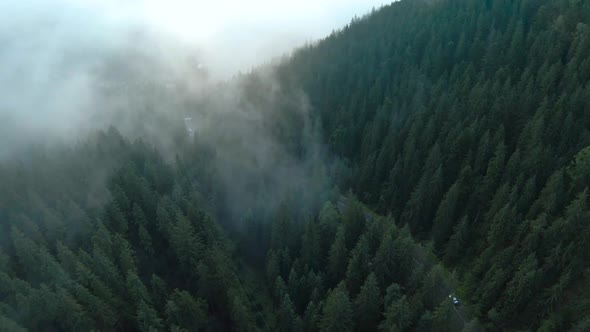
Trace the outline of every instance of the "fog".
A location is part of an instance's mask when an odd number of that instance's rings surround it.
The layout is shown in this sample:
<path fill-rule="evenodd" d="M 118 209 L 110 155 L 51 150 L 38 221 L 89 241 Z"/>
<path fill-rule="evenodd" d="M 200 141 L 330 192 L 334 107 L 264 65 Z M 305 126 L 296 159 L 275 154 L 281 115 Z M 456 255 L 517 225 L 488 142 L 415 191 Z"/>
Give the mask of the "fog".
<path fill-rule="evenodd" d="M 0 5 L 0 158 L 5 158 L 31 142 L 67 141 L 89 130 L 115 123 L 124 129 L 141 127 L 144 132 L 156 130 L 138 122 L 137 117 L 128 117 L 130 110 L 177 110 L 183 98 L 201 93 L 204 85 L 233 77 L 237 72 L 244 71 L 287 53 L 295 46 L 326 36 L 331 30 L 343 26 L 354 16 L 366 13 L 383 2 L 373 0 L 277 1 L 259 0 L 246 2 L 222 0 L 208 2 L 181 0 L 164 1 L 146 0 L 4 0 Z M 183 87 L 182 96 L 177 93 L 179 84 Z"/>
<path fill-rule="evenodd" d="M 225 77 L 281 54 L 306 41 L 314 40 L 330 33 L 333 29 L 343 26 L 354 16 L 364 14 L 370 11 L 372 7 L 378 7 L 386 2 L 382 0 L 322 0 L 318 1 L 302 0 L 273 1 L 269 0 L 240 1 L 230 0 L 206 1 L 176 0 L 167 1 L 157 0 L 139 0 L 123 2 L 118 0 L 85 0 L 69 1 L 83 8 L 97 10 L 112 24 L 134 25 L 151 28 L 199 49 L 206 58 L 206 62 L 215 76 Z"/>
<path fill-rule="evenodd" d="M 288 196 L 297 195 L 298 204 L 318 204 L 324 201 L 315 196 L 330 190 L 329 163 L 319 138 L 317 127 L 309 115 L 310 106 L 304 91 L 286 91 L 274 77 L 272 66 L 265 65 L 288 54 L 295 47 L 321 38 L 346 24 L 355 16 L 368 13 L 379 1 L 275 1 L 261 0 L 247 2 L 223 0 L 207 3 L 194 1 L 114 0 L 13 0 L 0 3 L 0 46 L 0 159 L 26 159 L 28 148 L 48 145 L 67 146 L 91 136 L 96 130 L 114 126 L 129 139 L 141 138 L 155 145 L 167 160 L 173 161 L 180 148 L 178 137 L 186 136 L 184 118 L 191 117 L 196 143 L 215 150 L 215 167 L 222 191 L 228 201 L 221 207 L 233 218 L 263 202 L 265 210 L 272 210 Z M 287 145 L 284 135 L 296 137 L 297 144 Z M 256 67 L 256 74 L 243 76 Z"/>

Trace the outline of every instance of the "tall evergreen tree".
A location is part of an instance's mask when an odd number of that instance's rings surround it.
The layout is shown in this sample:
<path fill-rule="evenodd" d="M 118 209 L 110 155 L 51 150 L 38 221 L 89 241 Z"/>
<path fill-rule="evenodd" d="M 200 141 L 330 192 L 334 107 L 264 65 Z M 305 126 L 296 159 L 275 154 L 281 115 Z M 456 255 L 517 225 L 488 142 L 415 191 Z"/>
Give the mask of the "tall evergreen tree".
<path fill-rule="evenodd" d="M 320 330 L 328 332 L 331 331 L 354 331 L 353 322 L 353 307 L 350 301 L 349 296 L 344 284 L 340 283 L 336 288 L 330 291 L 323 308 L 322 313 L 322 318 L 320 324 Z"/>
<path fill-rule="evenodd" d="M 359 331 L 375 331 L 378 323 L 381 319 L 381 306 L 382 302 L 380 289 L 379 289 L 375 275 L 373 273 L 369 274 L 361 288 L 360 292 L 354 302 L 355 312 L 355 318 Z"/>
<path fill-rule="evenodd" d="M 330 249 L 329 254 L 328 260 L 329 268 L 329 275 L 333 283 L 337 283 L 344 275 L 346 271 L 348 259 L 348 251 L 346 247 L 345 229 L 344 225 L 340 225 L 336 234 L 335 239 Z"/>

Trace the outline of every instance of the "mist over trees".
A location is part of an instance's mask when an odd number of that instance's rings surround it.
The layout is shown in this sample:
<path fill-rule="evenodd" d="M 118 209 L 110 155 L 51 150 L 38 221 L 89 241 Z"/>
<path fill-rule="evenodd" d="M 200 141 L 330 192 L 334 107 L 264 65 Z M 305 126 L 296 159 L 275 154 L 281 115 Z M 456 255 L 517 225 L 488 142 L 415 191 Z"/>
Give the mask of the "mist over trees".
<path fill-rule="evenodd" d="M 149 58 L 130 64 L 123 55 L 101 68 L 104 82 L 131 82 L 124 91 L 117 85 L 102 85 L 101 95 L 116 115 L 110 128 L 89 131 L 74 143 L 30 145 L 0 162 L 0 330 L 67 331 L 467 331 L 496 330 L 585 331 L 590 326 L 589 269 L 590 101 L 590 3 L 569 0 L 429 1 L 402 0 L 357 19 L 324 39 L 302 47 L 283 60 L 215 85 L 201 85 L 199 70 L 171 79 Z M 148 85 L 138 84 L 147 67 L 153 68 Z M 189 135 L 183 118 L 192 117 Z M 460 297 L 455 305 L 449 295 Z"/>

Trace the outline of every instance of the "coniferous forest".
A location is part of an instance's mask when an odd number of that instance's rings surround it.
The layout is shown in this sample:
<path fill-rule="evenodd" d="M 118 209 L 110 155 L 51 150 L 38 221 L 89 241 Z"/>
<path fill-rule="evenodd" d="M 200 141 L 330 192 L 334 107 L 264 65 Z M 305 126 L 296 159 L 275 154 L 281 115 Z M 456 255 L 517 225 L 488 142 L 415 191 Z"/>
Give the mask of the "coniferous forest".
<path fill-rule="evenodd" d="M 37 145 L 0 164 L 0 331 L 589 331 L 590 321 L 590 2 L 581 0 L 401 0 L 356 19 L 324 39 L 298 48 L 289 57 L 234 78 L 183 106 L 196 112 L 214 109 L 206 119 L 209 129 L 187 134 L 173 109 L 165 120 L 142 116 L 142 121 L 158 121 L 167 144 L 152 137 L 128 137 L 115 126 L 92 133 L 67 146 Z M 228 99 L 239 112 L 225 112 Z"/>

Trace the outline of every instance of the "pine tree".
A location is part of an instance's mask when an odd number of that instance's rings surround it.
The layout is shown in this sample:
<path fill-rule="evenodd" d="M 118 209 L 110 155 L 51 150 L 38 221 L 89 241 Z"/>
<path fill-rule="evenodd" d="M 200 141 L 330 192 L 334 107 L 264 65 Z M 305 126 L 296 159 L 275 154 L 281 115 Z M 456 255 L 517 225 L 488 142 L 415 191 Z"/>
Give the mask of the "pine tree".
<path fill-rule="evenodd" d="M 365 282 L 361 289 L 359 294 L 355 300 L 354 304 L 355 310 L 355 320 L 358 326 L 358 330 L 363 331 L 375 331 L 378 323 L 381 319 L 381 307 L 382 301 L 380 292 L 375 275 L 372 273 L 367 277 Z"/>
<path fill-rule="evenodd" d="M 321 305 L 317 305 L 312 300 L 307 306 L 304 313 L 303 326 L 304 331 L 319 331 L 321 318 Z"/>
<path fill-rule="evenodd" d="M 512 318 L 516 312 L 520 312 L 529 301 L 531 296 L 537 291 L 539 281 L 541 276 L 538 270 L 538 265 L 536 257 L 531 253 L 519 267 L 512 278 L 506 286 L 503 298 L 499 301 L 498 308 L 498 319 L 502 322 L 506 322 Z"/>
<path fill-rule="evenodd" d="M 590 182 L 590 146 L 587 146 L 576 154 L 573 160 L 567 170 L 569 177 L 573 180 L 574 189 L 580 190 Z"/>
<path fill-rule="evenodd" d="M 462 253 L 464 253 L 466 246 L 468 242 L 469 232 L 469 228 L 468 219 L 465 215 L 458 224 L 454 228 L 453 233 L 450 238 L 445 249 L 444 259 L 446 262 L 453 263 L 457 262 L 461 257 Z"/>
<path fill-rule="evenodd" d="M 274 295 L 275 303 L 280 304 L 285 295 L 288 295 L 289 293 L 287 286 L 281 276 L 277 276 L 274 286 L 274 290 L 273 295 Z"/>
<path fill-rule="evenodd" d="M 452 185 L 445 195 L 438 208 L 434 222 L 432 231 L 434 243 L 434 246 L 437 251 L 441 251 L 444 247 L 444 245 L 452 233 L 452 230 L 455 222 L 457 206 L 459 202 L 460 192 L 459 182 Z"/>
<path fill-rule="evenodd" d="M 431 308 L 435 307 L 438 303 L 436 302 L 440 295 L 440 285 L 445 283 L 444 274 L 444 269 L 440 264 L 434 266 L 425 274 L 423 283 L 422 287 L 423 297 L 422 301 L 427 307 Z"/>
<path fill-rule="evenodd" d="M 88 314 L 84 309 L 83 305 L 78 302 L 74 296 L 64 289 L 59 286 L 56 290 L 55 298 L 57 307 L 56 309 L 57 313 L 57 320 L 64 329 L 73 329 L 78 328 L 85 329 L 89 329 L 95 324 L 88 315 Z"/>
<path fill-rule="evenodd" d="M 366 277 L 369 273 L 370 267 L 370 262 L 368 240 L 366 236 L 362 235 L 351 253 L 351 255 L 346 272 L 346 281 L 349 292 L 354 296 L 358 293 Z"/>
<path fill-rule="evenodd" d="M 149 233 L 146 228 L 142 225 L 140 225 L 138 229 L 138 235 L 140 242 L 140 244 L 142 248 L 148 256 L 153 256 L 154 254 L 153 243 L 151 235 Z"/>
<path fill-rule="evenodd" d="M 545 300 L 543 304 L 543 309 L 547 311 L 551 313 L 560 302 L 561 304 L 565 294 L 564 293 L 565 289 L 567 288 L 571 281 L 571 272 L 567 271 L 562 274 L 555 284 L 549 287 L 544 290 L 544 296 Z"/>
<path fill-rule="evenodd" d="M 420 317 L 416 325 L 416 330 L 419 331 L 432 331 L 434 330 L 433 323 L 433 315 L 431 311 L 427 310 L 426 310 Z"/>
<path fill-rule="evenodd" d="M 413 314 L 409 303 L 404 294 L 400 299 L 395 301 L 388 306 L 385 313 L 385 320 L 383 320 L 379 326 L 379 330 L 390 332 L 405 331 L 409 328 L 412 323 L 412 316 Z"/>
<path fill-rule="evenodd" d="M 118 257 L 118 264 L 122 275 L 126 275 L 130 271 L 137 274 L 137 269 L 133 252 L 128 242 L 119 235 L 117 234 L 113 239 L 114 247 Z"/>
<path fill-rule="evenodd" d="M 158 331 L 162 329 L 162 325 L 161 318 L 159 318 L 157 312 L 148 304 L 141 300 L 137 306 L 137 311 L 136 318 L 139 330 L 143 332 L 149 332 Z"/>
<path fill-rule="evenodd" d="M 0 325 L 8 331 L 21 332 L 23 332 L 28 331 L 25 328 L 21 327 L 18 323 L 3 315 L 0 315 Z"/>
<path fill-rule="evenodd" d="M 151 298 L 153 299 L 155 306 L 159 309 L 163 309 L 168 299 L 168 294 L 169 292 L 166 285 L 165 281 L 161 278 L 155 274 L 152 274 L 151 279 Z"/>
<path fill-rule="evenodd" d="M 530 209 L 527 216 L 531 218 L 538 216 L 543 211 L 551 215 L 555 215 L 564 204 L 565 188 L 565 175 L 563 170 L 559 170 L 550 176 L 540 194 L 538 198 L 533 204 Z"/>
<path fill-rule="evenodd" d="M 245 299 L 240 294 L 236 294 L 232 297 L 231 308 L 231 318 L 235 328 L 238 331 L 256 331 L 256 326 L 253 315 L 249 310 L 246 305 Z"/>
<path fill-rule="evenodd" d="M 318 272 L 321 260 L 320 231 L 318 225 L 314 220 L 310 219 L 305 227 L 305 231 L 302 238 L 301 247 L 301 255 L 303 264 Z"/>
<path fill-rule="evenodd" d="M 488 200 L 491 196 L 495 190 L 499 180 L 500 180 L 500 176 L 504 166 L 506 150 L 504 142 L 499 142 L 497 146 L 493 157 L 490 159 L 485 176 L 482 181 L 481 191 L 482 195 L 482 200 Z"/>
<path fill-rule="evenodd" d="M 337 283 L 344 275 L 346 271 L 348 260 L 348 251 L 346 247 L 345 229 L 343 224 L 341 224 L 338 229 L 335 239 L 330 249 L 328 260 L 328 271 L 331 279 L 333 283 Z"/>
<path fill-rule="evenodd" d="M 175 289 L 167 303 L 165 308 L 166 320 L 169 325 L 175 325 L 179 327 L 188 329 L 203 328 L 207 320 L 207 305 L 203 299 L 196 299 L 189 293 L 187 291 Z"/>
<path fill-rule="evenodd" d="M 281 302 L 281 304 L 277 313 L 277 323 L 276 330 L 279 331 L 292 331 L 290 332 L 298 331 L 301 327 L 302 322 L 296 313 L 293 303 L 290 298 L 286 293 Z"/>
<path fill-rule="evenodd" d="M 170 244 L 176 254 L 178 259 L 185 269 L 188 269 L 196 266 L 196 260 L 202 255 L 204 248 L 202 241 L 195 232 L 194 228 L 189 221 L 184 215 L 178 214 L 176 223 L 173 224 L 170 230 Z"/>
<path fill-rule="evenodd" d="M 293 242 L 292 240 L 294 228 L 293 222 L 290 217 L 286 206 L 282 205 L 278 213 L 277 220 L 272 223 L 271 228 L 271 241 L 270 245 L 272 249 L 278 249 L 286 247 L 292 250 Z"/>
<path fill-rule="evenodd" d="M 297 304 L 301 303 L 302 292 L 303 288 L 302 282 L 302 278 L 300 278 L 298 274 L 294 268 L 292 268 L 287 281 L 288 294 L 289 294 L 291 298 L 293 298 L 295 303 Z"/>
<path fill-rule="evenodd" d="M 449 299 L 445 298 L 435 309 L 433 313 L 433 325 L 442 330 L 446 330 L 450 329 L 450 318 L 452 314 L 453 309 L 452 308 L 452 303 Z"/>
<path fill-rule="evenodd" d="M 384 302 L 384 307 L 387 308 L 395 301 L 399 300 L 401 298 L 402 294 L 402 290 L 400 286 L 396 283 L 392 283 L 387 287 L 385 291 Z"/>
<path fill-rule="evenodd" d="M 391 229 L 394 226 L 390 226 L 390 229 L 383 234 L 383 238 L 374 258 L 374 271 L 380 286 L 383 288 L 387 287 L 394 279 L 397 271 L 396 262 L 394 258 L 396 254 L 395 248 L 394 235 Z"/>
<path fill-rule="evenodd" d="M 147 289 L 143 283 L 137 275 L 132 271 L 127 272 L 126 284 L 126 288 L 130 299 L 135 303 L 143 302 L 148 305 L 151 301 Z"/>
<path fill-rule="evenodd" d="M 266 271 L 266 276 L 268 281 L 273 283 L 280 274 L 280 266 L 279 261 L 280 255 L 273 250 L 269 250 L 267 254 Z"/>
<path fill-rule="evenodd" d="M 349 298 L 349 296 L 343 283 L 340 283 L 336 288 L 330 291 L 323 308 L 322 312 L 322 316 L 320 324 L 320 331 L 331 332 L 340 332 L 353 331 L 353 308 Z"/>
<path fill-rule="evenodd" d="M 345 210 L 342 215 L 342 224 L 344 228 L 345 237 L 346 241 L 346 249 L 351 250 L 354 246 L 362 234 L 363 234 L 365 226 L 365 217 L 362 205 L 361 205 L 353 195 L 347 195 L 347 205 Z M 338 237 L 338 234 L 335 236 Z"/>
<path fill-rule="evenodd" d="M 320 230 L 320 236 L 323 241 L 320 244 L 322 248 L 322 253 L 326 253 L 329 249 L 329 244 L 331 244 L 336 234 L 336 233 L 340 219 L 338 211 L 334 205 L 330 202 L 326 202 L 323 206 L 319 213 L 318 221 Z M 327 243 L 327 246 L 322 244 Z"/>

